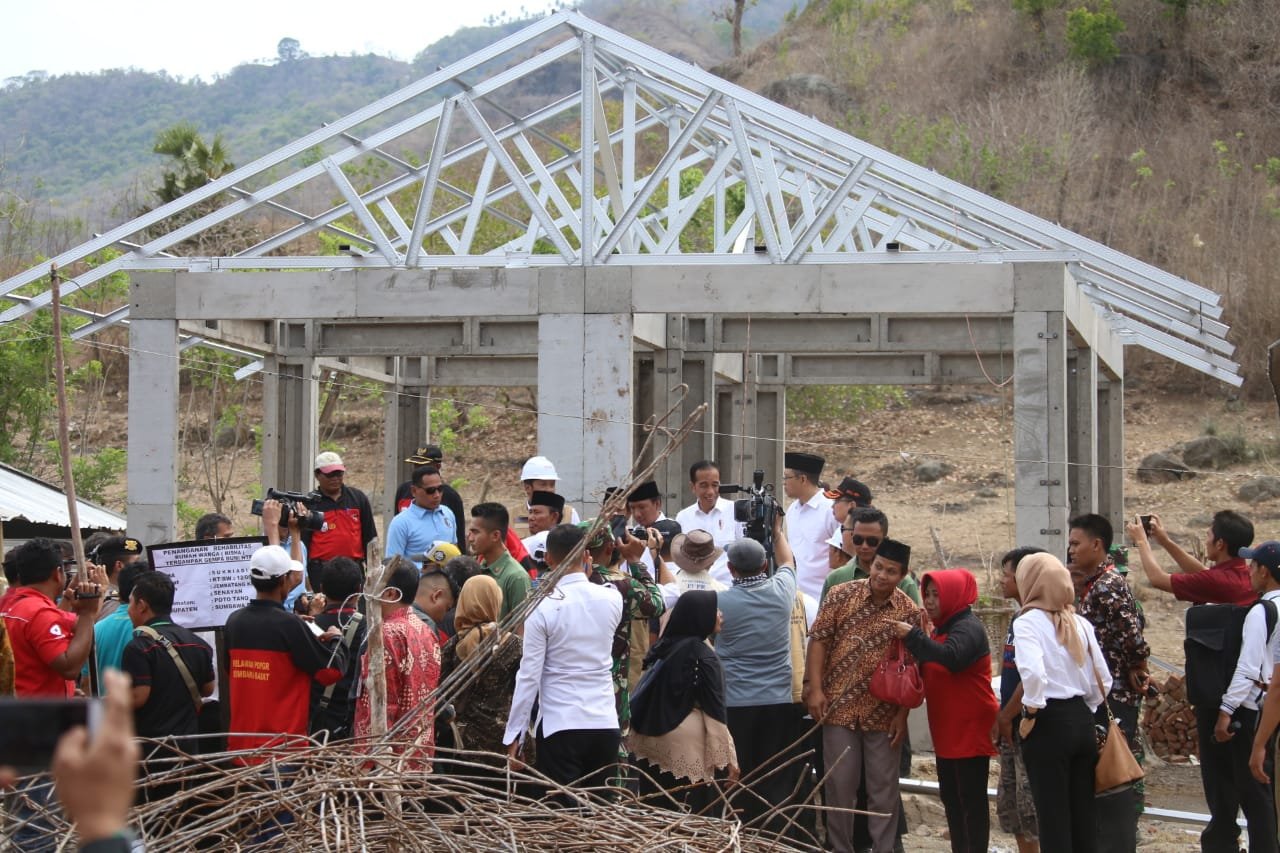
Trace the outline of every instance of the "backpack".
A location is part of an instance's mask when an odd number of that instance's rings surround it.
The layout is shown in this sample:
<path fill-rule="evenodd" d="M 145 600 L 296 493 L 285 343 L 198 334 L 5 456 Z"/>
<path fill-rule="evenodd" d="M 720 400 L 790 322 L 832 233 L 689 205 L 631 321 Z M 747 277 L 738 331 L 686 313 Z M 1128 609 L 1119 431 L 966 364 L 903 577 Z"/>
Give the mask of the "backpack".
<path fill-rule="evenodd" d="M 1191 606 L 1186 612 L 1186 636 L 1184 643 L 1187 698 L 1193 707 L 1207 709 L 1218 707 L 1233 678 L 1242 644 L 1242 634 L 1245 618 L 1254 605 L 1245 606 L 1221 604 Z M 1273 600 L 1261 599 L 1265 614 L 1266 634 L 1269 639 L 1277 624 L 1277 606 Z"/>

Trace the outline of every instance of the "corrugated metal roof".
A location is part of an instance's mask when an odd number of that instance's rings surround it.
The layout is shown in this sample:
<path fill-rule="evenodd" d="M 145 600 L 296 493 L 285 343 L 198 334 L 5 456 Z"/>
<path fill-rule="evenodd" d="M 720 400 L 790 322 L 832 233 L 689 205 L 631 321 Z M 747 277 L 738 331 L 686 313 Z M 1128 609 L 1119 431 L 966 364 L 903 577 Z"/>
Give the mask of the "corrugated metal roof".
<path fill-rule="evenodd" d="M 70 527 L 66 497 L 61 488 L 0 462 L 0 520 L 24 519 L 30 522 Z M 122 530 L 127 526 L 125 517 L 95 504 L 78 499 L 78 520 L 82 529 Z"/>

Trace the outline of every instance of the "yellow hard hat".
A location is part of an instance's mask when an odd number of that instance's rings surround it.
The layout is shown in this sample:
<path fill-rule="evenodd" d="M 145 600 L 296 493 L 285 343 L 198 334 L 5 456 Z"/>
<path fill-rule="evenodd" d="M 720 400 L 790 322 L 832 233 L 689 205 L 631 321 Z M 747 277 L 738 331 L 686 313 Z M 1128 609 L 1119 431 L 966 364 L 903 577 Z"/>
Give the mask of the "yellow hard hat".
<path fill-rule="evenodd" d="M 428 564 L 441 568 L 452 558 L 461 556 L 461 550 L 452 543 L 441 541 L 436 541 L 424 553 L 425 560 L 422 567 L 427 568 Z"/>

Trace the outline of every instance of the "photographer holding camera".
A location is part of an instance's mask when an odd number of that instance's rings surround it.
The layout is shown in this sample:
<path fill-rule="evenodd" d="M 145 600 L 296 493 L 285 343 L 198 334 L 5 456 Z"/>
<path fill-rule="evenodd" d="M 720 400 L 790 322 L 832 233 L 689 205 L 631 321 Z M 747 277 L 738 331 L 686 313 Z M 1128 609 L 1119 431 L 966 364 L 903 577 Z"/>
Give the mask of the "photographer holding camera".
<path fill-rule="evenodd" d="M 377 535 L 374 518 L 369 500 L 363 492 L 345 484 L 345 464 L 337 453 L 326 451 L 316 457 L 314 470 L 319 496 L 309 507 L 312 512 L 322 514 L 324 522 L 320 530 L 308 529 L 302 531 L 302 542 L 308 548 L 307 575 L 312 589 L 319 589 L 321 579 L 320 572 L 325 561 L 337 556 L 349 557 L 365 567 L 367 546 Z"/>

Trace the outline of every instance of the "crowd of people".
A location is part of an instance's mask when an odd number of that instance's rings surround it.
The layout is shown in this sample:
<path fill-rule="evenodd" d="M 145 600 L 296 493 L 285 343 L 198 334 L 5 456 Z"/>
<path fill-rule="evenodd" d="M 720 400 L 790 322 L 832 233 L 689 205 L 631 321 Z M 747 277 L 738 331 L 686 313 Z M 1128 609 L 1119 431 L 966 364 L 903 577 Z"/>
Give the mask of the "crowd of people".
<path fill-rule="evenodd" d="M 626 512 L 603 527 L 583 523 L 559 493 L 555 464 L 539 455 L 524 464 L 525 516 L 515 521 L 500 502 L 465 505 L 443 478 L 441 448 L 427 445 L 406 460 L 412 475 L 396 495 L 379 593 L 364 593 L 370 542 L 377 536 L 369 499 L 345 481 L 345 463 L 330 451 L 314 460 L 318 498 L 307 505 L 263 502 L 264 544 L 247 566 L 254 598 L 226 619 L 222 667 L 206 639 L 173 621 L 174 581 L 145 565 L 140 542 L 120 536 L 93 540 L 83 571 L 63 544 L 35 538 L 6 555 L 0 657 L 10 653 L 18 697 L 62 697 L 99 692 L 113 669 L 126 673 L 137 734 L 160 742 L 143 762 L 169 762 L 191 750 L 234 751 L 235 761 L 252 766 L 310 744 L 396 733 L 404 772 L 449 772 L 441 746 L 487 755 L 491 768 L 534 766 L 568 805 L 583 787 L 630 794 L 657 807 L 737 817 L 764 830 L 823 842 L 837 853 L 902 851 L 906 824 L 898 781 L 910 768 L 909 709 L 924 700 L 952 851 L 987 851 L 991 833 L 987 789 L 992 757 L 998 760 L 997 822 L 1026 851 L 1133 851 L 1144 798 L 1141 782 L 1095 791 L 1100 737 L 1112 718 L 1139 760 L 1141 704 L 1153 696 L 1142 614 L 1107 518 L 1088 513 L 1071 518 L 1065 559 L 1027 546 L 1003 556 L 1002 592 L 1018 604 L 1003 648 L 992 649 L 977 615 L 978 580 L 963 567 L 916 572 L 907 542 L 889 536 L 890 519 L 854 476 L 825 486 L 821 456 L 786 452 L 782 491 L 790 502 L 767 536 L 747 536 L 712 461 L 699 461 L 688 471 L 693 503 L 667 519 L 658 483 L 642 483 L 626 496 Z M 1279 661 L 1280 542 L 1253 545 L 1254 526 L 1239 513 L 1217 512 L 1204 540 L 1208 568 L 1176 544 L 1154 514 L 1125 527 L 1150 586 L 1195 604 L 1214 604 L 1235 635 L 1215 656 L 1222 673 L 1189 672 L 1206 698 L 1197 702 L 1201 771 L 1211 819 L 1200 840 L 1206 853 L 1238 850 L 1242 808 L 1253 853 L 1277 848 L 1271 743 L 1280 715 L 1280 691 L 1266 691 Z M 198 522 L 198 540 L 231 536 L 230 520 L 212 513 Z M 475 674 L 438 702 L 438 686 L 464 667 Z M 371 607 L 379 614 L 380 658 L 368 653 Z M 42 849 L 37 823 L 23 826 L 22 850 Z M 385 696 L 372 696 L 370 670 L 381 659 Z M 1171 556 L 1177 570 L 1168 573 L 1154 555 L 1153 541 Z M 23 815 L 21 781 L 8 814 Z M 993 687 L 992 652 L 1000 656 L 999 678 Z M 147 797 L 173 794 L 149 785 Z"/>

